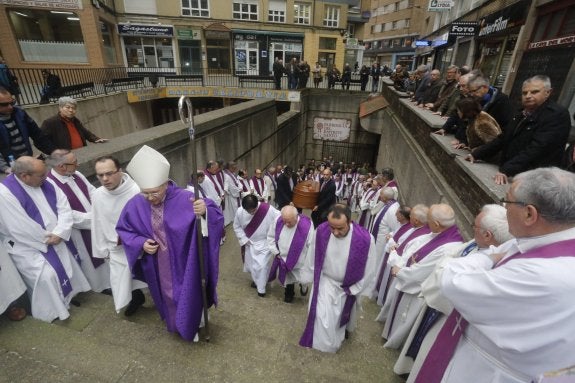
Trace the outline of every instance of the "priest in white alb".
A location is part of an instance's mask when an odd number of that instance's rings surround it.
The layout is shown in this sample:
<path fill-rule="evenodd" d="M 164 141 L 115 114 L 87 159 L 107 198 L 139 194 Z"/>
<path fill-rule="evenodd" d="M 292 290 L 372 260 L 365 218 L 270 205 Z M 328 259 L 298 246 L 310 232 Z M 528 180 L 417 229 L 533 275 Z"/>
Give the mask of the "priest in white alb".
<path fill-rule="evenodd" d="M 33 317 L 48 322 L 58 319 L 63 320 L 69 317 L 69 305 L 73 297 L 80 292 L 89 291 L 90 286 L 81 270 L 72 248 L 68 243 L 73 223 L 71 208 L 64 194 L 50 183 L 46 181 L 47 168 L 43 161 L 27 156 L 22 156 L 15 161 L 12 170 L 13 174 L 5 178 L 0 187 L 0 232 L 14 243 L 9 252 L 27 287 L 30 299 Z"/>

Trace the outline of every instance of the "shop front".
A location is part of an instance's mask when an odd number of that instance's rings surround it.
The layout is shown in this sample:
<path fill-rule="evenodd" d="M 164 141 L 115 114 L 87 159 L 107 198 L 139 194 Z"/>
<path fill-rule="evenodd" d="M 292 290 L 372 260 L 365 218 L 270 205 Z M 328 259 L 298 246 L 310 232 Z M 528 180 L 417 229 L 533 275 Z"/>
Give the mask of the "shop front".
<path fill-rule="evenodd" d="M 531 2 L 531 0 L 522 0 L 497 12 L 490 14 L 479 21 L 479 30 L 476 41 L 477 46 L 475 67 L 479 68 L 489 78 L 492 85 L 498 87 L 502 87 L 507 77 L 510 67 L 513 54 L 515 50 L 519 34 L 521 27 L 525 22 Z"/>
<path fill-rule="evenodd" d="M 191 29 L 183 27 L 176 30 L 177 36 L 179 56 L 179 60 L 182 74 L 201 74 L 202 70 L 201 36 L 201 29 Z"/>
<path fill-rule="evenodd" d="M 124 50 L 126 67 L 131 68 L 160 68 L 160 71 L 168 73 L 175 73 L 174 49 L 173 45 L 174 27 L 165 25 L 142 25 L 127 23 L 129 24 L 118 24 L 118 32 L 122 39 L 122 43 Z"/>
<path fill-rule="evenodd" d="M 298 34 L 282 33 L 267 31 L 257 31 L 233 30 L 234 74 L 241 75 L 267 76 L 271 74 L 273 63 L 276 58 L 283 60 L 285 63 L 295 57 L 299 62 L 303 56 L 303 34 Z"/>

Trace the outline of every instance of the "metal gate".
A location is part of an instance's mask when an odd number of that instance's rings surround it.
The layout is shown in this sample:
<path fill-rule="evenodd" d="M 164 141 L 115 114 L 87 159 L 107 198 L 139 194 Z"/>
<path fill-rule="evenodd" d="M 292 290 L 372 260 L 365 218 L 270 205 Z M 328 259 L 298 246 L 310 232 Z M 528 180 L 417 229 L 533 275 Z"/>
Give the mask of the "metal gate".
<path fill-rule="evenodd" d="M 335 162 L 342 162 L 349 165 L 352 161 L 359 165 L 367 162 L 370 166 L 375 166 L 377 155 L 377 144 L 345 143 L 330 141 L 324 141 L 322 148 L 322 158 L 329 158 L 330 155 Z"/>

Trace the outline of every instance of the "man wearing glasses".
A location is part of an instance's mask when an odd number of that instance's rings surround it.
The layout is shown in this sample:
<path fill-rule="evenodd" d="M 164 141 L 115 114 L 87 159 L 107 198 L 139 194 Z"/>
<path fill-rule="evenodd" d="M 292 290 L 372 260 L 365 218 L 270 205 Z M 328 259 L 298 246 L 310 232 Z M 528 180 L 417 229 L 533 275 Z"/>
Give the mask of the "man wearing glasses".
<path fill-rule="evenodd" d="M 0 233 L 10 240 L 8 252 L 26 284 L 30 299 L 33 317 L 46 322 L 51 322 L 56 319 L 65 320 L 71 315 L 68 310 L 73 297 L 78 293 L 90 290 L 90 286 L 67 243 L 70 237 L 73 222 L 71 209 L 65 195 L 46 180 L 47 168 L 43 161 L 27 156 L 22 156 L 13 163 L 13 173 L 5 178 L 0 187 Z"/>
<path fill-rule="evenodd" d="M 92 217 L 91 230 L 92 252 L 94 257 L 105 259 L 109 262 L 110 272 L 110 283 L 116 312 L 127 306 L 124 315 L 129 316 L 134 314 L 145 301 L 145 297 L 141 289 L 148 286 L 141 278 L 133 278 L 129 267 L 124 248 L 116 230 L 116 226 L 122 210 L 128 201 L 140 192 L 139 187 L 129 175 L 122 172 L 118 159 L 110 156 L 97 158 L 95 165 L 95 173 L 102 186 L 95 190 L 92 196 Z"/>
<path fill-rule="evenodd" d="M 122 241 L 132 274 L 141 274 L 148 283 L 155 306 L 166 325 L 169 332 L 176 332 L 184 339 L 190 341 L 198 341 L 198 331 L 202 321 L 204 309 L 202 290 L 202 280 L 205 276 L 207 305 L 206 309 L 217 302 L 217 289 L 219 261 L 219 249 L 223 228 L 223 215 L 221 209 L 211 199 L 196 199 L 190 191 L 179 188 L 169 177 L 170 164 L 164 156 L 145 144 L 134 156 L 128 165 L 127 170 L 139 186 L 141 193 L 133 197 L 125 206 L 116 225 L 116 229 Z M 200 259 L 203 259 L 204 275 L 200 275 Z M 202 238 L 201 248 L 198 244 L 198 235 Z"/>
<path fill-rule="evenodd" d="M 6 174 L 11 174 L 10 162 L 22 156 L 30 156 L 34 153 L 30 141 L 30 137 L 37 149 L 44 153 L 49 154 L 56 148 L 48 137 L 44 135 L 34 120 L 22 109 L 18 107 L 11 93 L 4 88 L 0 87 L 0 170 Z"/>
<path fill-rule="evenodd" d="M 508 124 L 512 120 L 513 114 L 513 108 L 508 96 L 489 84 L 489 80 L 478 71 L 473 71 L 467 85 L 467 95 L 476 98 L 480 103 L 484 112 L 485 112 L 492 116 L 504 131 Z"/>
<path fill-rule="evenodd" d="M 46 161 L 52 167 L 48 174 L 48 179 L 66 195 L 72 209 L 73 224 L 70 239 L 77 251 L 81 267 L 94 292 L 102 292 L 110 289 L 110 276 L 109 265 L 103 259 L 92 257 L 91 233 L 90 232 L 92 216 L 91 195 L 96 189 L 81 173 L 77 171 L 78 161 L 76 155 L 68 149 L 56 149 Z"/>
<path fill-rule="evenodd" d="M 573 365 L 573 351 L 575 347 L 575 306 L 573 302 L 575 263 L 575 174 L 556 168 L 540 168 L 516 175 L 503 202 L 506 206 L 509 231 L 517 239 L 508 241 L 486 254 L 452 260 L 445 267 L 441 281 L 441 292 L 454 305 L 454 311 L 447 320 L 430 352 L 434 354 L 434 346 L 443 345 L 440 352 L 435 352 L 438 357 L 426 372 L 424 364 L 420 373 L 423 379 L 415 382 L 470 382 L 481 383 L 492 382 L 495 376 L 498 382 L 521 382 L 538 381 L 538 376 L 547 371 L 557 370 Z"/>

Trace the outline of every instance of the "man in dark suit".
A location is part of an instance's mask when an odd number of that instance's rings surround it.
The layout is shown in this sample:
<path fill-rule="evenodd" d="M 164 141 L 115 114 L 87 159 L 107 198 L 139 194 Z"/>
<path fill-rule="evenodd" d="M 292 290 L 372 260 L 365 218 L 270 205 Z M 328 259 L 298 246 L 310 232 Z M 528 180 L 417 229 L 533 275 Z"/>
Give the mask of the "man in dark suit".
<path fill-rule="evenodd" d="M 281 210 L 284 206 L 289 205 L 292 201 L 293 193 L 293 189 L 297 183 L 297 178 L 294 174 L 292 169 L 290 166 L 286 166 L 278 177 L 275 195 L 275 201 L 278 207 L 278 210 Z"/>
<path fill-rule="evenodd" d="M 492 141 L 473 151 L 466 159 L 472 162 L 476 160 L 484 160 L 501 151 L 501 160 L 498 173 L 494 176 L 495 184 L 504 184 L 508 183 L 508 178 L 522 172 L 540 167 L 559 166 L 568 139 L 571 123 L 568 110 L 549 99 L 552 90 L 550 81 L 548 76 L 538 75 L 524 81 L 522 89 L 522 99 L 523 111 L 515 117 L 501 135 Z"/>
<path fill-rule="evenodd" d="M 330 168 L 325 168 L 322 174 L 322 178 L 320 182 L 320 190 L 317 205 L 313 208 L 311 216 L 315 228 L 320 224 L 327 221 L 327 213 L 329 208 L 336 203 L 336 188 L 334 180 L 332 178 L 332 172 Z"/>

